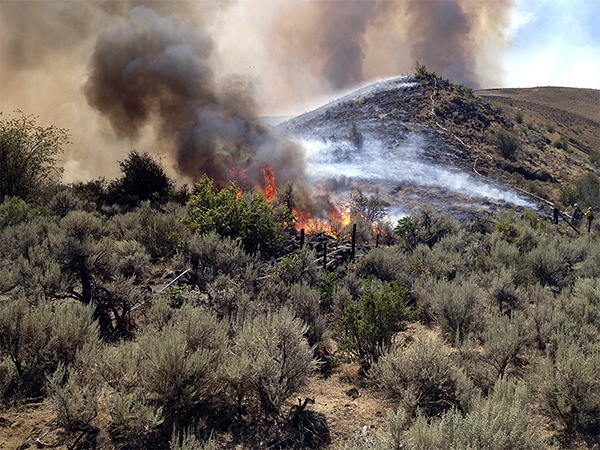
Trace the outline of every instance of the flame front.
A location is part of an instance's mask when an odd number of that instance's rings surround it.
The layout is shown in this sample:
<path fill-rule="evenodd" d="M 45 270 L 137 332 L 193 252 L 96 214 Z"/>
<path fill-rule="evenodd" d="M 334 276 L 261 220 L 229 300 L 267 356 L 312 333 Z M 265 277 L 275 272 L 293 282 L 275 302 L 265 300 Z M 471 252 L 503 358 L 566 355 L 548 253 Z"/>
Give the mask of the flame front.
<path fill-rule="evenodd" d="M 296 218 L 294 229 L 297 231 L 304 229 L 306 234 L 324 233 L 337 238 L 351 222 L 351 217 L 349 209 L 343 210 L 339 210 L 332 205 L 329 212 L 331 219 L 324 219 L 314 218 L 310 212 L 294 210 L 294 214 Z"/>
<path fill-rule="evenodd" d="M 264 197 L 268 202 L 272 202 L 277 196 L 277 188 L 275 182 L 275 174 L 273 168 L 270 166 L 266 166 L 261 169 L 261 171 L 265 181 L 265 185 L 264 189 L 261 189 Z"/>
<path fill-rule="evenodd" d="M 330 201 L 329 196 L 326 192 L 322 192 L 319 196 L 326 205 L 328 219 L 313 217 L 311 211 L 305 210 L 293 209 L 294 223 L 294 229 L 298 232 L 304 228 L 306 234 L 324 233 L 336 237 L 350 224 L 352 219 L 349 208 L 343 209 L 339 209 Z M 264 181 L 255 185 L 255 189 L 262 193 L 263 197 L 269 202 L 273 202 L 277 197 L 278 193 L 275 181 L 275 172 L 271 166 L 264 166 L 261 171 Z"/>

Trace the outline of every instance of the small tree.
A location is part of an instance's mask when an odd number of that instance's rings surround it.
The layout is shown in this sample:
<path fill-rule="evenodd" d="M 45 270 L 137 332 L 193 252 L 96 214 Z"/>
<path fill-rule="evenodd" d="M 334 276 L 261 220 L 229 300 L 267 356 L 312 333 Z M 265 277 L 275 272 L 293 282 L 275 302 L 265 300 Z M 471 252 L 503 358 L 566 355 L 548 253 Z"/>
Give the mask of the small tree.
<path fill-rule="evenodd" d="M 45 187 L 59 179 L 62 169 L 56 167 L 56 156 L 62 152 L 62 147 L 70 142 L 67 130 L 51 126 L 45 127 L 37 125 L 34 116 L 27 116 L 20 112 L 18 117 L 8 118 L 3 119 L 0 112 L 0 200 L 7 196 L 18 196 L 27 200 L 34 199 L 44 191 Z"/>
<path fill-rule="evenodd" d="M 354 302 L 349 302 L 346 306 L 336 328 L 336 336 L 339 342 L 341 349 L 358 358 L 363 370 L 367 371 L 371 366 L 382 355 L 382 350 L 390 345 L 393 335 L 402 329 L 409 313 L 405 303 L 408 296 L 407 290 L 403 287 L 374 280 L 368 280 L 359 299 Z"/>
<path fill-rule="evenodd" d="M 173 188 L 173 182 L 166 174 L 159 159 L 145 152 L 141 153 L 135 150 L 131 150 L 127 158 L 119 163 L 123 176 L 112 183 L 111 188 L 113 194 L 122 200 L 126 199 L 131 196 L 136 197 L 140 201 L 153 199 L 163 201 L 167 199 L 169 191 Z"/>
<path fill-rule="evenodd" d="M 357 213 L 364 217 L 371 224 L 384 218 L 386 214 L 386 208 L 391 205 L 380 197 L 377 192 L 373 195 L 368 196 L 363 194 L 360 189 L 356 189 L 355 193 L 352 194 L 352 209 Z"/>

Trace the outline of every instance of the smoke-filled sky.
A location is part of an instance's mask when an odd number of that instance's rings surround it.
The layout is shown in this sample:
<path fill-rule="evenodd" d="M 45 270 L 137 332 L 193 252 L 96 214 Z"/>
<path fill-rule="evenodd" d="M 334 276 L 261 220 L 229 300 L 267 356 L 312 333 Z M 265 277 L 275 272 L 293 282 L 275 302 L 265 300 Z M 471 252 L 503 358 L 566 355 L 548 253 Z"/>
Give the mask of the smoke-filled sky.
<path fill-rule="evenodd" d="M 549 85 L 600 88 L 600 0 L 145 0 L 0 0 L 0 110 L 7 114 L 17 109 L 39 116 L 38 123 L 70 129 L 73 143 L 64 153 L 65 181 L 115 176 L 119 169 L 115 161 L 124 159 L 131 148 L 163 155 L 171 176 L 192 179 L 204 171 L 225 179 L 233 160 L 243 160 L 243 168 L 258 170 L 257 163 L 296 167 L 299 173 L 288 173 L 291 178 L 301 176 L 301 161 L 295 160 L 297 149 L 273 140 L 253 120 L 256 116 L 300 113 L 341 92 L 374 80 L 412 72 L 417 61 L 443 76 L 475 88 Z"/>

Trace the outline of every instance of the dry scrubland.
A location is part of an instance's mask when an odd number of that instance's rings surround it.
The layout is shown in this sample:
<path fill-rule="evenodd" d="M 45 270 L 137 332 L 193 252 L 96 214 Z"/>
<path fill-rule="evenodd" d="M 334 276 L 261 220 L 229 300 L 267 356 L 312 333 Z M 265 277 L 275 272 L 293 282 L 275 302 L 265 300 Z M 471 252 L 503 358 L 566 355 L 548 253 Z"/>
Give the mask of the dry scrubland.
<path fill-rule="evenodd" d="M 600 443 L 600 238 L 597 227 L 578 235 L 562 221 L 558 226 L 536 212 L 507 210 L 494 215 L 479 215 L 460 223 L 447 214 L 435 214 L 425 206 L 407 218 L 383 228 L 379 249 L 369 223 L 360 214 L 382 206 L 373 198 L 363 198 L 353 206 L 361 257 L 339 259 L 325 271 L 321 266 L 321 249 L 309 238 L 303 250 L 288 228 L 294 193 L 289 191 L 270 204 L 251 190 L 239 197 L 236 185 L 220 190 L 203 177 L 193 192 L 175 191 L 157 161 L 134 151 L 121 164 L 122 178 L 63 186 L 46 177 L 18 192 L 8 192 L 0 210 L 0 448 L 199 449 L 239 448 L 420 449 L 491 449 L 584 448 Z M 599 208 L 596 145 L 583 136 L 570 136 L 556 124 L 530 122 L 529 111 L 516 116 L 485 103 L 468 90 L 443 81 L 421 69 L 420 81 L 438 99 L 435 117 L 424 104 L 420 121 L 438 120 L 453 136 L 462 136 L 471 150 L 464 165 L 477 163 L 482 175 L 506 179 L 565 208 L 575 201 Z M 484 110 L 478 121 L 497 114 L 495 134 L 468 132 L 475 119 L 459 119 L 474 107 Z M 5 138 L 11 127 L 2 127 L 3 149 L 18 141 Z M 348 229 L 340 231 L 338 240 L 348 240 Z M 40 167 L 52 168 L 52 154 Z M 562 156 L 546 163 L 545 153 Z M 57 130 L 47 130 L 46 136 L 62 136 Z"/>

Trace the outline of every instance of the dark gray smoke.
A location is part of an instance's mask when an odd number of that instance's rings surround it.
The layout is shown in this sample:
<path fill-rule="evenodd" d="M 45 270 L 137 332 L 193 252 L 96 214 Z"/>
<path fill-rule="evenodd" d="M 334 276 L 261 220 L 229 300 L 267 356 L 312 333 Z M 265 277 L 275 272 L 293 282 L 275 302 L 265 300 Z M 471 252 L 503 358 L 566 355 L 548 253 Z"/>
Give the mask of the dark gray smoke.
<path fill-rule="evenodd" d="M 106 116 L 119 136 L 136 138 L 144 126 L 151 124 L 157 127 L 161 140 L 168 149 L 172 145 L 178 172 L 193 181 L 205 173 L 222 184 L 245 175 L 261 182 L 260 169 L 266 165 L 272 166 L 280 183 L 292 182 L 301 183 L 303 169 L 302 152 L 288 143 L 282 143 L 265 131 L 254 119 L 258 115 L 250 86 L 242 80 L 229 79 L 227 83 L 217 84 L 213 71 L 214 43 L 210 35 L 202 30 L 190 27 L 173 17 L 162 17 L 147 7 L 134 7 L 126 18 L 120 21 L 99 36 L 92 59 L 91 74 L 84 88 L 89 104 Z"/>
<path fill-rule="evenodd" d="M 332 87 L 336 89 L 346 88 L 364 81 L 363 70 L 363 64 L 365 56 L 365 36 L 368 24 L 377 12 L 377 1 L 350 0 L 343 2 L 332 1 L 324 2 L 322 7 L 320 45 L 327 55 L 322 74 Z"/>
<path fill-rule="evenodd" d="M 480 88 L 475 71 L 476 52 L 471 39 L 471 21 L 475 17 L 469 17 L 457 0 L 446 0 L 442 1 L 408 1 L 408 16 L 410 20 L 410 30 L 414 40 L 412 44 L 412 54 L 415 60 L 421 62 L 454 81 L 473 87 Z"/>
<path fill-rule="evenodd" d="M 488 51 L 502 45 L 504 41 L 501 30 L 508 20 L 507 13 L 512 5 L 512 0 L 499 0 L 484 2 L 477 0 L 348 0 L 312 2 L 299 18 L 295 10 L 283 10 L 276 33 L 284 42 L 285 54 L 281 55 L 286 60 L 307 61 L 318 68 L 322 77 L 335 89 L 348 88 L 365 81 L 365 69 L 380 76 L 386 76 L 380 70 L 373 71 L 373 66 L 388 67 L 390 72 L 388 76 L 412 71 L 417 61 L 455 82 L 479 88 L 484 78 L 494 78 L 493 69 L 478 64 L 478 57 L 483 50 Z M 299 26 L 295 20 L 303 20 L 310 23 Z M 410 59 L 406 59 L 406 53 L 410 53 Z"/>

